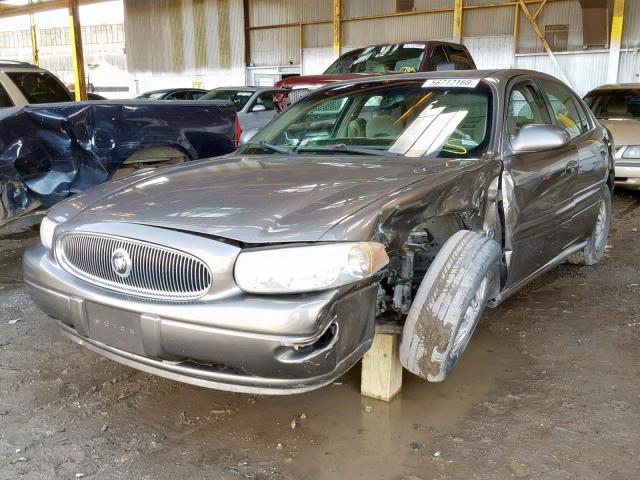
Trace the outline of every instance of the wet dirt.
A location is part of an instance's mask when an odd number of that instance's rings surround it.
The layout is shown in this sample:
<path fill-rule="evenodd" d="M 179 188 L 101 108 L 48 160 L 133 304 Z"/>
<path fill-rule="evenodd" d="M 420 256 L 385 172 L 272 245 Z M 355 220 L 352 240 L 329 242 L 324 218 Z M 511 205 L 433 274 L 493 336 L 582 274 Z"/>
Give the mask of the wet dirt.
<path fill-rule="evenodd" d="M 20 280 L 20 259 L 24 249 L 38 240 L 34 232 L 0 241 L 0 479 L 82 478 L 101 479 L 393 479 L 632 479 L 640 477 L 640 354 L 640 208 L 640 193 L 625 192 L 615 194 L 613 224 L 605 259 L 595 267 L 559 266 L 484 317 L 463 359 L 448 381 L 433 385 L 405 372 L 403 391 L 390 404 L 359 396 L 359 365 L 331 386 L 299 396 L 267 397 L 226 393 L 190 386 L 141 373 L 95 355 L 64 338 L 49 319 L 33 306 Z"/>

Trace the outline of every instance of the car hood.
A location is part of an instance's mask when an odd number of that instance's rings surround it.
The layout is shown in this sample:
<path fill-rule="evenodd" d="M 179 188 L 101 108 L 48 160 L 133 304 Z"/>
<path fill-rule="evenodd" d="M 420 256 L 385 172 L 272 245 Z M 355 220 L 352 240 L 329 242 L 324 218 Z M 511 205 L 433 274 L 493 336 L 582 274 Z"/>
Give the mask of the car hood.
<path fill-rule="evenodd" d="M 599 122 L 610 130 L 614 140 L 614 142 L 617 146 L 630 145 L 636 145 L 640 144 L 640 121 L 629 119 L 600 119 Z"/>
<path fill-rule="evenodd" d="M 265 155 L 248 157 L 224 157 L 212 160 L 192 162 L 183 166 L 162 169 L 106 184 L 73 198 L 54 208 L 49 214 L 53 218 L 65 217 L 76 225 L 111 221 L 139 223 L 207 234 L 249 243 L 266 243 L 320 240 L 323 235 L 343 220 L 369 204 L 415 182 L 421 181 L 442 174 L 448 176 L 471 162 L 419 161 L 406 159 L 356 156 L 333 156 L 295 157 Z"/>
<path fill-rule="evenodd" d="M 315 88 L 335 82 L 348 80 L 359 79 L 365 77 L 377 76 L 381 74 L 379 73 L 365 72 L 367 73 L 350 73 L 338 74 L 316 75 L 289 77 L 273 85 L 277 88 Z"/>

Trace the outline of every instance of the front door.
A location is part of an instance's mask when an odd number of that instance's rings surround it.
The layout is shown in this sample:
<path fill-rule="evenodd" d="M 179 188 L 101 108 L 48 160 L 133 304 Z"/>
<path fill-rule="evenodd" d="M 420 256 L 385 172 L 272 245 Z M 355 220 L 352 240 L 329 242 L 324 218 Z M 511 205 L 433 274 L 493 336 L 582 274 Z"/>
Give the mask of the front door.
<path fill-rule="evenodd" d="M 552 124 L 549 110 L 536 83 L 529 81 L 516 81 L 509 91 L 504 135 L 503 208 L 505 215 L 505 250 L 508 273 L 506 288 L 511 287 L 535 272 L 557 256 L 571 236 L 569 229 L 577 171 L 566 167 L 577 160 L 577 148 L 572 144 L 551 151 L 524 153 L 516 153 L 511 150 L 510 137 L 517 134 L 520 128 L 528 124 Z"/>
<path fill-rule="evenodd" d="M 590 235 L 597 218 L 599 202 L 601 198 L 603 185 L 606 180 L 607 160 L 607 147 L 600 132 L 590 120 L 584 109 L 582 102 L 566 87 L 558 82 L 549 80 L 540 80 L 540 86 L 554 114 L 556 125 L 568 132 L 577 150 L 577 157 L 570 167 L 576 170 L 576 184 L 573 196 L 573 205 L 571 230 L 572 236 L 568 239 L 568 243 L 575 243 L 583 240 Z"/>

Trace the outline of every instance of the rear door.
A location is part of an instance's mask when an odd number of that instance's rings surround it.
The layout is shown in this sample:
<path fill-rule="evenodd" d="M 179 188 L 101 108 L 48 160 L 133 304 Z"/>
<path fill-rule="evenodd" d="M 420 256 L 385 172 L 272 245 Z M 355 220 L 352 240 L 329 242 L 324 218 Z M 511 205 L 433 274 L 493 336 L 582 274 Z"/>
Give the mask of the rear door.
<path fill-rule="evenodd" d="M 583 239 L 590 235 L 596 220 L 602 187 L 606 179 L 607 161 L 607 147 L 601 134 L 586 112 L 581 100 L 565 86 L 555 81 L 545 79 L 540 81 L 540 85 L 547 100 L 553 112 L 556 125 L 568 132 L 572 139 L 572 144 L 577 148 L 577 156 L 566 169 L 575 170 L 576 178 L 576 185 L 573 197 L 572 223 L 571 228 L 572 236 L 571 240 L 575 242 Z"/>
<path fill-rule="evenodd" d="M 573 197 L 576 180 L 576 172 L 567 170 L 567 164 L 577 159 L 577 150 L 573 144 L 554 150 L 542 152 L 516 153 L 511 150 L 510 139 L 526 124 L 553 124 L 548 107 L 536 83 L 531 78 L 515 79 L 507 92 L 507 111 L 505 116 L 503 142 L 504 146 L 503 203 L 506 227 L 505 246 L 508 270 L 507 287 L 511 287 L 535 272 L 557 256 L 564 248 L 570 236 L 568 229 L 570 223 Z"/>

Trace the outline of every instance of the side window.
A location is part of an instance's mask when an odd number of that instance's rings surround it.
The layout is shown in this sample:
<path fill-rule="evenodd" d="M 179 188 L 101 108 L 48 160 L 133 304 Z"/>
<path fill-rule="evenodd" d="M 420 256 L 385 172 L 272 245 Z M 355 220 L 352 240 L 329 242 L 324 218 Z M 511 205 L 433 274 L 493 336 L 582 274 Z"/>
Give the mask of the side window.
<path fill-rule="evenodd" d="M 536 89 L 530 84 L 521 84 L 513 88 L 510 95 L 508 107 L 506 123 L 508 133 L 513 134 L 517 133 L 522 126 L 530 124 L 550 124 L 551 122 L 547 108 L 543 100 Z"/>
<path fill-rule="evenodd" d="M 10 107 L 14 105 L 5 89 L 0 84 L 0 107 Z"/>
<path fill-rule="evenodd" d="M 256 100 L 255 105 L 263 105 L 267 111 L 269 111 L 274 110 L 274 106 L 273 101 L 274 96 L 273 92 L 268 92 L 261 94 Z"/>
<path fill-rule="evenodd" d="M 438 70 L 438 66 L 441 65 L 447 64 L 448 62 L 443 46 L 439 45 L 432 49 L 430 59 L 430 63 L 429 70 L 432 71 Z"/>
<path fill-rule="evenodd" d="M 447 45 L 446 50 L 449 59 L 449 63 L 454 64 L 456 70 L 467 70 L 472 69 L 467 53 L 464 49 L 448 46 Z"/>
<path fill-rule="evenodd" d="M 205 92 L 196 91 L 192 91 L 190 94 L 190 99 L 193 100 L 197 100 L 201 98 L 205 93 Z"/>
<path fill-rule="evenodd" d="M 552 108 L 558 127 L 565 129 L 569 134 L 572 139 L 588 131 L 590 127 L 585 114 L 582 110 L 582 106 L 578 104 L 569 90 L 560 84 L 542 79 L 541 83 L 545 94 Z"/>

